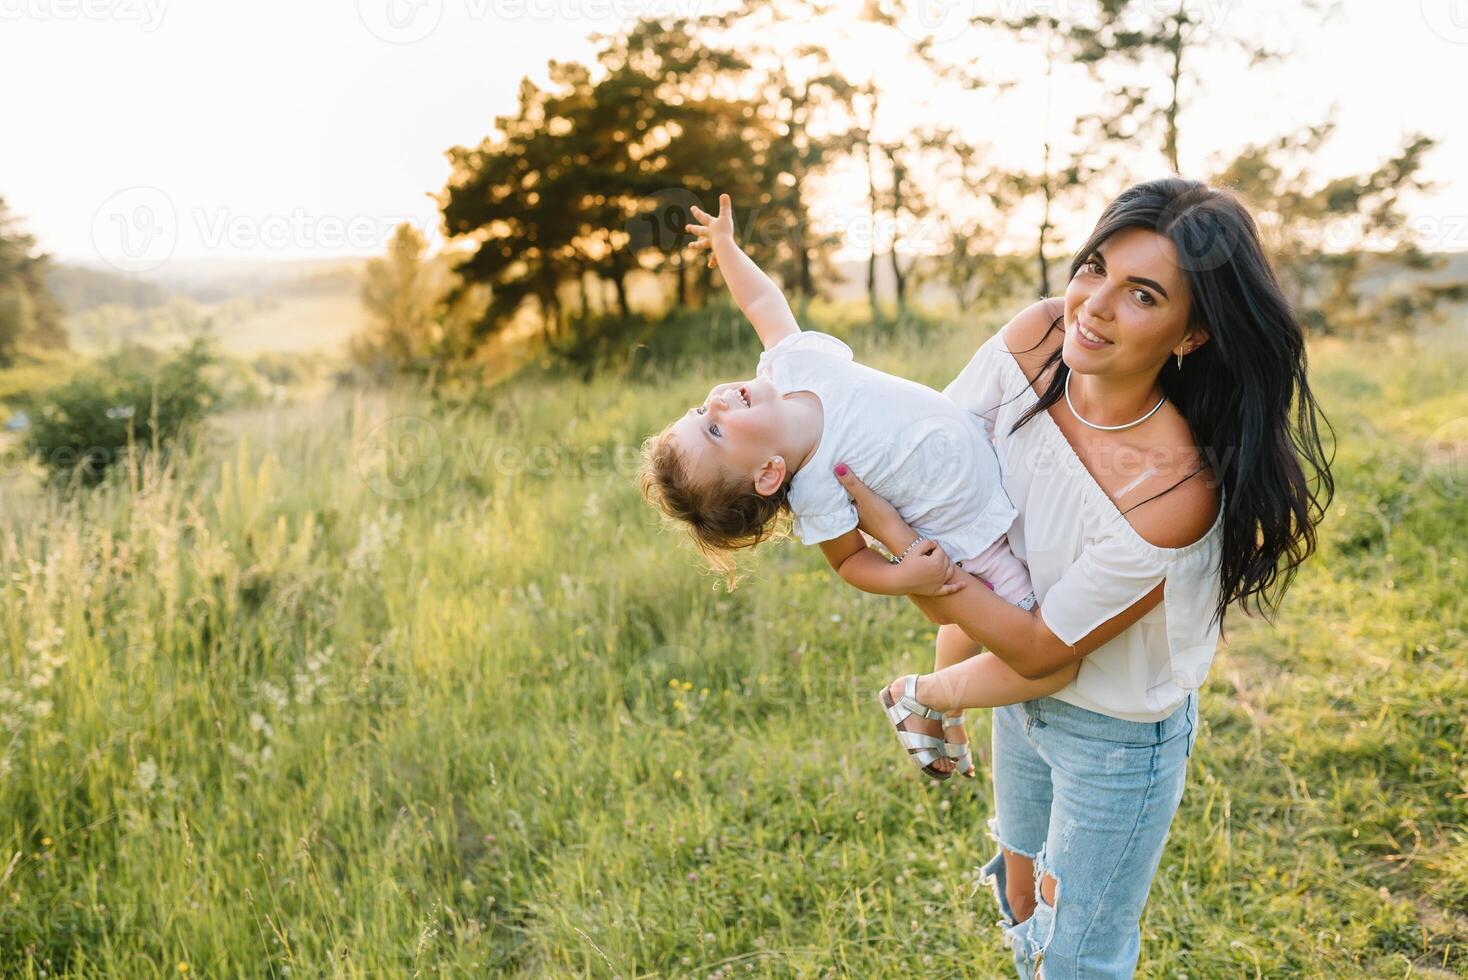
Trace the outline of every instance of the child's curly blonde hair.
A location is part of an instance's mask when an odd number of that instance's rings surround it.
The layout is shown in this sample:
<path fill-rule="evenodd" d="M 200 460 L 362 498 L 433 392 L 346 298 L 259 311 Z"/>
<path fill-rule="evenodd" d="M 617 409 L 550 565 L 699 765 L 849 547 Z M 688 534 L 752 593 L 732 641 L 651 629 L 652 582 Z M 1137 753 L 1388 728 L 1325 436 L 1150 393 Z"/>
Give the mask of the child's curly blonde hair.
<path fill-rule="evenodd" d="M 725 575 L 728 588 L 732 590 L 737 579 L 733 553 L 779 536 L 786 530 L 790 511 L 788 478 L 776 493 L 766 496 L 755 491 L 750 481 L 722 475 L 701 486 L 695 483 L 669 426 L 643 443 L 640 482 L 643 496 L 666 516 L 684 525 L 697 549 L 711 567 Z"/>

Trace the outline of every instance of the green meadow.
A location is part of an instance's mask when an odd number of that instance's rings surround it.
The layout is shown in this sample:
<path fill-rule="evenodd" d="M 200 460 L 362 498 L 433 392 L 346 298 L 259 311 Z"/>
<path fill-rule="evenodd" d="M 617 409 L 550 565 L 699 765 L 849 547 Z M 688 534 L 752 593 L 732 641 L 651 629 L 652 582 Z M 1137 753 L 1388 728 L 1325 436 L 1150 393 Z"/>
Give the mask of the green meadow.
<path fill-rule="evenodd" d="M 653 363 L 634 354 L 587 382 L 542 366 L 474 397 L 432 400 L 405 390 L 347 391 L 217 418 L 189 451 L 120 467 L 101 488 L 55 491 L 8 456 L 0 546 L 0 975 L 20 977 L 793 977 L 1008 976 L 992 894 L 976 888 L 976 867 L 992 855 L 987 753 L 977 780 L 928 785 L 898 750 L 874 693 L 891 676 L 930 664 L 933 627 L 905 601 L 863 595 L 839 582 L 816 550 L 785 541 L 762 549 L 731 593 L 641 501 L 634 477 L 639 441 L 717 381 L 754 370 L 746 326 L 721 311 L 671 325 L 686 353 Z M 1312 381 L 1336 432 L 1336 501 L 1274 624 L 1233 612 L 1201 700 L 1202 725 L 1184 798 L 1144 917 L 1141 977 L 1448 977 L 1468 975 L 1468 766 L 1464 738 L 1468 612 L 1468 346 L 1457 338 L 1312 342 Z M 824 307 L 811 325 L 846 335 L 862 360 L 941 388 L 998 320 L 875 331 Z M 987 713 L 972 713 L 972 737 L 987 742 Z"/>

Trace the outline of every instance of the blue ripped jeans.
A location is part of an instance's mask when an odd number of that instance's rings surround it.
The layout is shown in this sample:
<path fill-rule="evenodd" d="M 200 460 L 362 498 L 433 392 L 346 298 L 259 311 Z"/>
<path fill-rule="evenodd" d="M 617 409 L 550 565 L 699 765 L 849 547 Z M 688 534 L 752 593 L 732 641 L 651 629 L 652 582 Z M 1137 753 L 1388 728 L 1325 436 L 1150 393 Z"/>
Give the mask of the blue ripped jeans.
<path fill-rule="evenodd" d="M 1183 790 L 1197 726 L 1197 692 L 1190 692 L 1183 704 L 1161 722 L 1140 723 L 1097 713 L 1048 697 L 992 710 L 992 765 L 996 806 L 989 828 L 1001 847 L 1034 860 L 1036 909 L 1028 919 L 1016 924 L 1005 893 L 1005 868 L 1002 848 L 982 869 L 983 880 L 993 886 L 1002 916 L 999 922 L 1022 980 L 1059 980 L 1132 977 L 1140 954 L 1140 918 Z M 1046 871 L 1055 879 L 1054 905 L 1045 901 L 1039 885 Z"/>

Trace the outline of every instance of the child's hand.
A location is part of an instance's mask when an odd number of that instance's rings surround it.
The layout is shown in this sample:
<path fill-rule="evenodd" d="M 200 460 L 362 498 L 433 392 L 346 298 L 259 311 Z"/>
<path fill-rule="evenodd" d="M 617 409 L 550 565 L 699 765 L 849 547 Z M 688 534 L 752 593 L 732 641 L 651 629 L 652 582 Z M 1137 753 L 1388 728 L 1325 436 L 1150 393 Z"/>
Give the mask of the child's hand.
<path fill-rule="evenodd" d="M 965 587 L 968 574 L 952 563 L 942 548 L 935 541 L 925 540 L 911 552 L 896 567 L 897 580 L 905 594 L 923 596 L 949 595 Z"/>
<path fill-rule="evenodd" d="M 734 229 L 733 212 L 729 194 L 720 194 L 719 203 L 720 210 L 717 217 L 711 216 L 696 205 L 691 208 L 691 212 L 699 223 L 686 225 L 685 229 L 697 237 L 690 247 L 695 250 L 709 250 L 708 268 L 717 268 L 717 258 L 713 250 L 713 243 L 716 238 L 732 241 Z"/>

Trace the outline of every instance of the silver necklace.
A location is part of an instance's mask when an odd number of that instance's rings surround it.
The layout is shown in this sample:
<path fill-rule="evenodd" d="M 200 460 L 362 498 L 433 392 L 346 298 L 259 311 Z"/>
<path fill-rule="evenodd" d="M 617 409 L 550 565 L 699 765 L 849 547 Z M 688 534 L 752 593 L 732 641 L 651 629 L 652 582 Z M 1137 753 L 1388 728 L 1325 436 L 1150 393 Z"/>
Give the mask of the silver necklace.
<path fill-rule="evenodd" d="M 1144 415 L 1134 421 L 1119 425 L 1101 425 L 1091 422 L 1080 415 L 1075 409 L 1070 397 L 1070 381 L 1074 372 L 1068 370 L 1065 381 L 1065 396 L 1067 404 L 1072 414 L 1082 423 L 1094 429 L 1112 431 L 1130 428 L 1150 418 L 1162 405 L 1166 400 L 1165 392 L 1156 405 Z"/>

